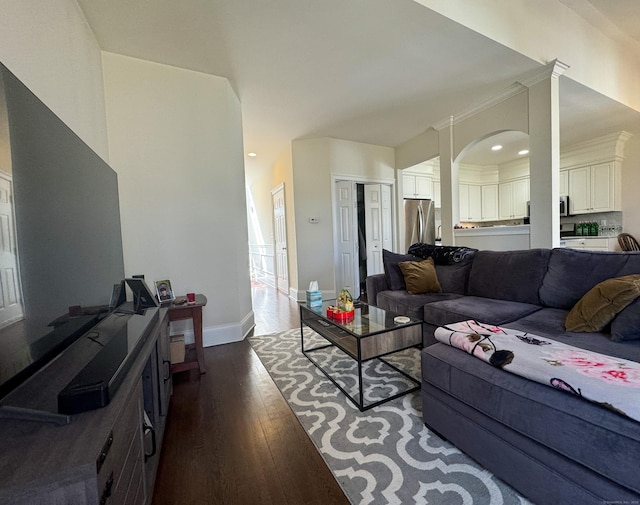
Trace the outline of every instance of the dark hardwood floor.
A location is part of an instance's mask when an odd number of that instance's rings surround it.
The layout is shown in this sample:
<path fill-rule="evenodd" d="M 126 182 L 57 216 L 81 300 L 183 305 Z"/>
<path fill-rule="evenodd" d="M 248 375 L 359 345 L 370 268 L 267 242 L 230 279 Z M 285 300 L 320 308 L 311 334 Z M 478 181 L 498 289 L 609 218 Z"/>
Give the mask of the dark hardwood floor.
<path fill-rule="evenodd" d="M 153 498 L 153 505 L 256 504 L 285 505 L 320 504 L 324 505 L 349 503 L 321 457 L 247 341 L 205 348 L 206 374 L 200 376 L 194 371 L 174 375 L 174 387 Z M 277 332 L 299 326 L 298 306 L 271 287 L 253 287 L 252 291 L 257 335 Z"/>

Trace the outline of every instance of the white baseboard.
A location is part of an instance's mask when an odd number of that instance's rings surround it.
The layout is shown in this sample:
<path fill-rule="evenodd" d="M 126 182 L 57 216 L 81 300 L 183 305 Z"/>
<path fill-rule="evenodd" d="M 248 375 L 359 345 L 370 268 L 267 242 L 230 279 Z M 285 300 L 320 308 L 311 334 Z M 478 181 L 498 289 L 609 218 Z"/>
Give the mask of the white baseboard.
<path fill-rule="evenodd" d="M 205 328 L 203 331 L 203 346 L 207 347 L 229 343 L 236 342 L 243 340 L 250 331 L 255 325 L 254 320 L 254 314 L 252 310 L 239 322 Z"/>
<path fill-rule="evenodd" d="M 207 347 L 236 342 L 243 340 L 255 326 L 253 311 L 250 311 L 240 322 L 211 326 L 203 328 L 203 347 Z M 194 334 L 191 328 L 186 330 L 180 330 L 185 336 L 185 343 L 194 343 Z"/>

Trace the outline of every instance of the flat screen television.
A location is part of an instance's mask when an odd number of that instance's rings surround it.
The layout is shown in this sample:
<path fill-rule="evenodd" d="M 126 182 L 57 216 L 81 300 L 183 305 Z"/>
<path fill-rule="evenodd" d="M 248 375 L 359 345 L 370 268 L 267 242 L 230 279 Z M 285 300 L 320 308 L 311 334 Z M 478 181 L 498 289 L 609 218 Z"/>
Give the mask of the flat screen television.
<path fill-rule="evenodd" d="M 81 335 L 99 318 L 103 306 L 108 307 L 113 286 L 124 278 L 124 271 L 117 180 L 117 174 L 41 101 L 4 66 L 0 64 L 0 400 Z M 69 307 L 93 307 L 78 317 L 69 317 Z"/>

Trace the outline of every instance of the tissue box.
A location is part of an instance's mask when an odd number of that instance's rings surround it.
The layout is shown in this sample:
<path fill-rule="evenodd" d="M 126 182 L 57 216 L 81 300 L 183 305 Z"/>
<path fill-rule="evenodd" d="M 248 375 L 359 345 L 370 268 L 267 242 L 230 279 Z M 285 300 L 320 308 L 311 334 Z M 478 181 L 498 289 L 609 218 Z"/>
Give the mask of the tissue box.
<path fill-rule="evenodd" d="M 318 290 L 319 291 L 314 291 L 306 290 L 306 300 L 307 306 L 312 307 L 317 307 L 322 306 L 322 292 Z"/>

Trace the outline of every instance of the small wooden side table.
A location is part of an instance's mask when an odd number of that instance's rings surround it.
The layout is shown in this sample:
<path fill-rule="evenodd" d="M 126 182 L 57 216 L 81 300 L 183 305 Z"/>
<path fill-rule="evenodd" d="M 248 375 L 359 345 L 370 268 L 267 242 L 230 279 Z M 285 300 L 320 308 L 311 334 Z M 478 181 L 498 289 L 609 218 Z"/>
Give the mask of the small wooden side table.
<path fill-rule="evenodd" d="M 186 345 L 186 353 L 184 362 L 172 364 L 171 369 L 172 373 L 180 372 L 198 368 L 201 374 L 206 373 L 204 360 L 203 343 L 202 309 L 207 303 L 207 297 L 201 294 L 197 294 L 194 303 L 186 303 L 178 305 L 172 302 L 168 307 L 169 322 L 188 319 L 192 319 L 195 343 Z M 195 350 L 195 356 L 193 356 L 193 350 Z"/>

